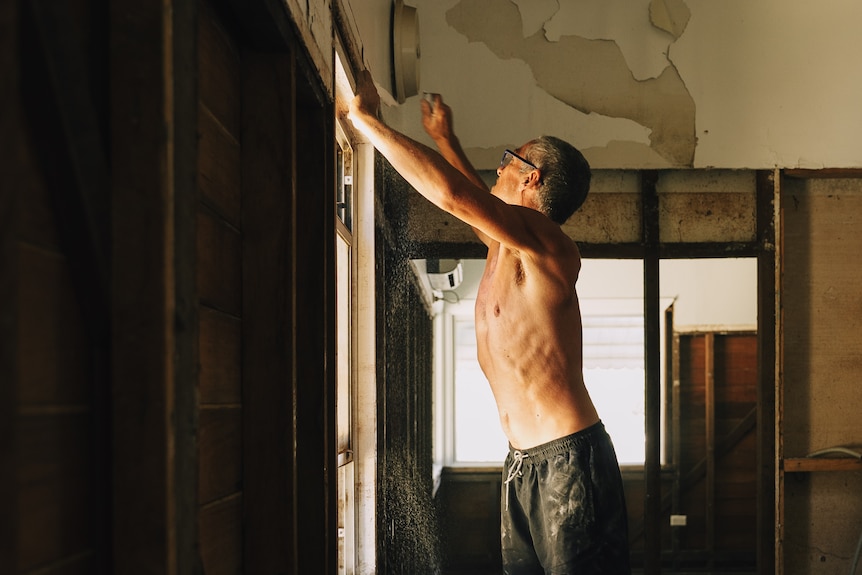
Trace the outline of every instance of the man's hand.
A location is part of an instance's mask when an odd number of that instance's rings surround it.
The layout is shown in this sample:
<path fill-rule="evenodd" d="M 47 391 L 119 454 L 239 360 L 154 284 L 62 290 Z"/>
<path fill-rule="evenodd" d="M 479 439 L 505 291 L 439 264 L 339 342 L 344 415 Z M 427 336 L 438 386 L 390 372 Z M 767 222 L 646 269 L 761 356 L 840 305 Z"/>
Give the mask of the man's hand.
<path fill-rule="evenodd" d="M 452 126 L 452 114 L 451 109 L 448 105 L 444 104 L 440 94 L 430 94 L 431 102 L 423 98 L 421 102 L 422 118 L 423 127 L 428 134 L 436 143 L 445 142 L 451 142 L 453 133 Z"/>
<path fill-rule="evenodd" d="M 349 106 L 349 119 L 359 128 L 361 123 L 365 122 L 369 119 L 375 120 L 379 119 L 380 103 L 380 98 L 371 74 L 367 69 L 362 71 L 357 75 L 356 82 L 356 94 Z"/>

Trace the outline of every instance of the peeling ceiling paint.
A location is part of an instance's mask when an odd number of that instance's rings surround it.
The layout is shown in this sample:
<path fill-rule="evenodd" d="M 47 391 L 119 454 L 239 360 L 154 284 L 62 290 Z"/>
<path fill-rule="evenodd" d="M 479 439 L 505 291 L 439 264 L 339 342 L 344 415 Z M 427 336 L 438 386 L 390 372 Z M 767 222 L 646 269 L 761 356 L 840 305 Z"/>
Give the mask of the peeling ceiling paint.
<path fill-rule="evenodd" d="M 538 86 L 553 97 L 586 114 L 597 113 L 611 117 L 630 119 L 650 130 L 650 147 L 672 166 L 689 166 L 693 163 L 695 144 L 695 113 L 694 102 L 674 67 L 668 64 L 657 77 L 639 81 L 634 76 L 618 44 L 612 40 L 590 39 L 575 35 L 560 35 L 553 43 L 540 31 L 526 38 L 522 34 L 522 20 L 517 6 L 509 0 L 463 0 L 447 12 L 447 22 L 470 41 L 483 44 L 500 59 L 518 59 L 528 66 Z M 641 18 L 649 25 L 648 10 L 644 9 Z"/>
<path fill-rule="evenodd" d="M 493 169 L 503 148 L 519 145 L 541 133 L 556 135 L 579 146 L 594 167 L 632 169 L 681 167 L 742 169 L 862 167 L 862 69 L 855 60 L 862 51 L 858 22 L 862 21 L 862 1 L 839 0 L 823 5 L 801 0 L 484 0 L 406 0 L 418 8 L 421 32 L 421 90 L 440 92 L 453 109 L 461 144 L 478 169 Z M 396 106 L 384 93 L 384 116 L 395 128 L 431 145 L 421 127 L 418 96 Z M 392 0 L 363 0 L 362 38 L 381 37 L 382 29 L 370 25 L 385 20 Z M 384 42 L 370 42 L 363 54 L 385 91 L 392 73 Z M 380 4 L 372 19 L 363 14 Z"/>
<path fill-rule="evenodd" d="M 691 16 L 691 12 L 683 0 L 651 0 L 649 8 L 650 12 L 650 19 L 655 26 L 671 34 L 676 39 L 681 36 Z"/>

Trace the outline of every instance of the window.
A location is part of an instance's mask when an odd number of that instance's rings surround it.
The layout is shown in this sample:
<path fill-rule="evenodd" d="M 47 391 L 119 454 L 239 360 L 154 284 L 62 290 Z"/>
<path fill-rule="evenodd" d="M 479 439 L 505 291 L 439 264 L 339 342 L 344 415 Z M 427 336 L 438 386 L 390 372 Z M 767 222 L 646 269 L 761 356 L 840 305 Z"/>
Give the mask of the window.
<path fill-rule="evenodd" d="M 336 358 L 337 362 L 336 425 L 338 516 L 338 574 L 376 573 L 377 536 L 376 531 L 377 409 L 376 400 L 375 273 L 373 168 L 374 152 L 370 145 L 361 142 L 351 130 L 352 126 L 336 119 L 335 164 L 336 188 L 335 222 L 336 294 Z M 350 82 L 342 62 L 341 47 L 337 45 L 336 68 L 336 109 L 345 109 L 353 95 Z"/>
<path fill-rule="evenodd" d="M 352 305 L 353 259 L 351 223 L 352 150 L 340 126 L 337 130 L 338 138 L 337 156 L 336 283 L 336 380 L 336 429 L 338 477 L 338 513 L 339 573 L 350 573 L 354 572 L 355 518 L 353 429 L 353 355 L 352 334 L 353 324 Z"/>
<path fill-rule="evenodd" d="M 585 383 L 613 442 L 621 465 L 642 465 L 645 457 L 645 403 L 643 263 L 640 259 L 620 260 L 584 259 L 578 285 L 583 325 Z M 506 453 L 507 441 L 501 430 L 493 396 L 477 361 L 473 312 L 475 293 L 484 264 L 484 260 L 462 260 L 465 280 L 452 297 L 445 297 L 438 301 L 439 318 L 435 323 L 435 335 L 439 340 L 436 353 L 441 354 L 437 384 L 444 389 L 438 397 L 437 425 L 443 429 L 436 435 L 443 448 L 435 450 L 439 466 L 500 465 Z M 750 328 L 756 325 L 756 261 L 747 259 L 663 260 L 661 266 L 661 295 L 659 304 L 662 311 L 674 306 L 676 321 L 689 330 L 694 326 Z M 662 434 L 668 430 L 668 415 L 662 411 L 661 418 Z M 662 385 L 662 407 L 667 404 L 667 385 Z M 666 325 L 658 325 L 661 342 L 665 340 Z M 662 349 L 662 370 L 669 350 Z M 663 464 L 667 456 L 663 449 L 661 457 Z"/>

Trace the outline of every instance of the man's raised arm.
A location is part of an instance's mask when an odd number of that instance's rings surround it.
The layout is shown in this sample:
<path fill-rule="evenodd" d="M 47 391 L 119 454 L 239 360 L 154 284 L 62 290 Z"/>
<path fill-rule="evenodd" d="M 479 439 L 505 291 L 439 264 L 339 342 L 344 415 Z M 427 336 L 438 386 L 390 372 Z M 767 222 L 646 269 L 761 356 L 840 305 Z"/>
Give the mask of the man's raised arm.
<path fill-rule="evenodd" d="M 440 94 L 430 94 L 430 100 L 423 99 L 421 103 L 423 128 L 434 141 L 443 157 L 476 185 L 488 191 L 487 186 L 467 158 L 453 129 L 453 115 L 450 107 L 444 103 Z"/>
<path fill-rule="evenodd" d="M 379 117 L 380 99 L 370 73 L 366 70 L 357 75 L 357 93 L 350 105 L 349 117 L 353 124 L 390 163 L 418 192 L 440 208 L 472 226 L 481 240 L 487 244 L 489 237 L 496 235 L 508 235 L 504 230 L 506 224 L 499 211 L 506 205 L 493 195 L 471 167 L 467 175 L 459 168 L 470 164 L 454 165 L 441 154 L 387 126 Z M 447 152 L 457 159 L 459 145 L 453 148 L 451 139 L 440 138 Z"/>

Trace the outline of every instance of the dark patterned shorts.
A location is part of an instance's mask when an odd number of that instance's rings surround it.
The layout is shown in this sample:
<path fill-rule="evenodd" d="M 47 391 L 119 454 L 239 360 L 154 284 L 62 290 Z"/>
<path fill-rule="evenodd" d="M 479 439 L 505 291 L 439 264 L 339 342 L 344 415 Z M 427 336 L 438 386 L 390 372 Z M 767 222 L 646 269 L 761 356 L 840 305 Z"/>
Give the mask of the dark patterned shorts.
<path fill-rule="evenodd" d="M 508 575 L 538 574 L 549 575 L 630 575 L 627 516 L 620 471 L 613 445 L 602 423 L 598 422 L 590 427 L 566 437 L 523 451 L 510 449 L 503 474 L 502 507 L 502 549 L 504 573 Z"/>

